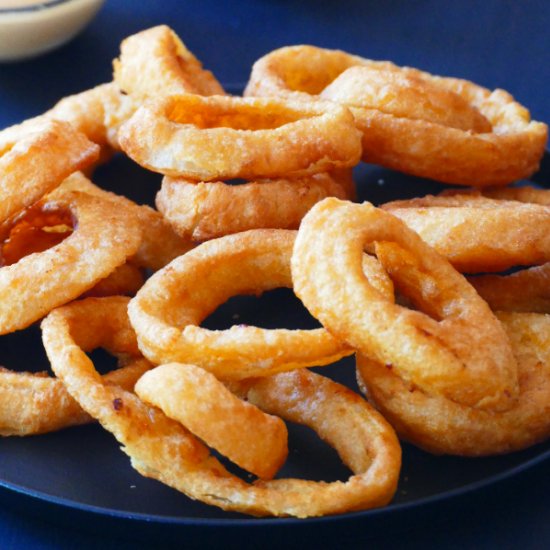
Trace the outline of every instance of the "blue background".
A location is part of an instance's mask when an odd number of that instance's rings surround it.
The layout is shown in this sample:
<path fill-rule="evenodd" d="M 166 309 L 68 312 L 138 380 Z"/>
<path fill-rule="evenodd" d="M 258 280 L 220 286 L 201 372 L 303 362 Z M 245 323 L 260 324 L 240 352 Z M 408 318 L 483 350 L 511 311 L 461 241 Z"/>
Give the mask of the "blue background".
<path fill-rule="evenodd" d="M 174 0 L 133 2 L 122 0 L 108 0 L 100 14 L 84 33 L 67 46 L 49 55 L 27 62 L 0 66 L 0 128 L 44 111 L 62 96 L 82 90 L 110 79 L 112 58 L 116 56 L 120 39 L 141 29 L 161 23 L 172 26 L 188 46 L 223 83 L 237 84 L 246 82 L 253 61 L 272 49 L 285 45 L 303 43 L 342 49 L 373 59 L 389 59 L 397 63 L 415 66 L 437 74 L 467 78 L 490 88 L 503 87 L 531 110 L 533 118 L 550 123 L 550 103 L 547 98 L 550 81 L 549 44 L 550 2 L 489 0 L 483 2 L 410 0 L 321 2 L 315 1 L 266 0 L 229 2 L 214 1 L 188 2 Z M 371 533 L 334 528 L 334 532 L 320 540 L 314 529 L 285 542 L 285 546 L 357 547 L 360 542 L 376 548 L 404 547 L 493 548 L 550 548 L 550 464 L 542 464 L 532 470 L 498 486 L 390 523 L 385 534 L 378 533 L 372 541 Z M 29 500 L 22 511 L 12 512 L 9 507 L 0 508 L 0 548 L 136 548 L 146 544 L 124 541 L 94 526 L 93 518 L 58 528 L 53 518 L 37 519 L 38 508 Z M 262 532 L 243 533 L 243 546 L 269 547 Z M 201 540 L 190 540 L 182 534 L 181 547 L 200 547 Z M 135 534 L 128 530 L 128 541 Z"/>
<path fill-rule="evenodd" d="M 0 124 L 4 126 L 48 108 L 62 95 L 79 91 L 110 79 L 112 58 L 116 56 L 121 38 L 155 24 L 166 23 L 173 27 L 187 45 L 223 83 L 244 83 L 248 78 L 251 66 L 256 59 L 273 49 L 285 45 L 305 43 L 346 50 L 372 59 L 388 59 L 400 64 L 408 64 L 437 74 L 467 78 L 487 87 L 506 89 L 531 110 L 534 119 L 550 122 L 550 104 L 547 100 L 550 79 L 549 44 L 550 2 L 539 0 L 514 1 L 500 0 L 471 1 L 389 0 L 385 1 L 353 0 L 337 2 L 274 0 L 253 0 L 230 2 L 206 0 L 195 2 L 173 0 L 137 2 L 109 0 L 100 15 L 85 32 L 68 46 L 54 53 L 31 62 L 0 66 Z"/>

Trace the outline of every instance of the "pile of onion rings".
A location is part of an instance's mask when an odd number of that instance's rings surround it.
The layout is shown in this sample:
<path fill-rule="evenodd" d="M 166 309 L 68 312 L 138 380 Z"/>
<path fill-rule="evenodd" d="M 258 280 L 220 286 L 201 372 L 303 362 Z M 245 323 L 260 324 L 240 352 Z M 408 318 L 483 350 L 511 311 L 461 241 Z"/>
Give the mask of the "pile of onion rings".
<path fill-rule="evenodd" d="M 52 372 L 26 373 L 24 364 L 0 369 L 0 436 L 29 436 L 96 421 L 114 435 L 136 470 L 207 504 L 250 515 L 307 517 L 369 509 L 390 503 L 397 488 L 401 464 L 400 437 L 430 452 L 474 456 L 513 452 L 549 438 L 550 341 L 550 191 L 507 185 L 537 170 L 546 143 L 547 126 L 531 120 L 528 111 L 503 90 L 490 91 L 470 82 L 308 45 L 277 49 L 256 62 L 243 98 L 230 95 L 168 26 L 157 26 L 126 38 L 114 63 L 113 81 L 66 98 L 45 113 L 0 132 L 0 338 L 41 320 L 42 338 Z M 307 331 L 236 324 L 225 330 L 210 330 L 201 325 L 221 305 L 236 295 L 258 295 L 279 287 L 291 288 L 321 326 Z M 446 183 L 473 188 L 382 204 L 357 203 L 352 169 L 362 160 Z M 327 483 L 277 477 L 290 452 L 285 420 L 308 426 L 335 449 L 351 473 L 347 480 Z M 164 177 L 152 209 L 93 183 L 93 170 L 117 153 Z M 308 369 L 328 365 L 354 353 L 357 358 L 356 374 L 364 396 Z M 88 354 L 100 347 L 116 357 L 118 368 L 102 376 Z M 254 481 L 231 473 L 213 451 L 243 469 Z"/>

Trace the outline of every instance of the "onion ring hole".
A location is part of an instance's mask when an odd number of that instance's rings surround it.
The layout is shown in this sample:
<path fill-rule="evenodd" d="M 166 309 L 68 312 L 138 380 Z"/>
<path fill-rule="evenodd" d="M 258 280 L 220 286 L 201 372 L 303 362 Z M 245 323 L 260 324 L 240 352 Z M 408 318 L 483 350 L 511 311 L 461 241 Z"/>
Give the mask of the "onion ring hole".
<path fill-rule="evenodd" d="M 321 324 L 309 313 L 290 288 L 276 288 L 257 295 L 239 295 L 230 298 L 203 321 L 200 326 L 212 330 L 225 330 L 234 325 L 251 325 L 266 329 L 278 329 L 282 328 L 296 330 L 307 330 L 320 328 Z"/>
<path fill-rule="evenodd" d="M 300 113 L 295 109 L 290 109 L 282 105 L 273 104 L 268 111 L 261 106 L 241 104 L 237 109 L 229 103 L 223 102 L 217 103 L 209 102 L 209 109 L 204 109 L 202 103 L 197 101 L 194 110 L 189 101 L 184 104 L 177 102 L 172 102 L 167 110 L 166 115 L 170 121 L 180 124 L 190 124 L 202 129 L 227 127 L 237 130 L 271 130 L 302 119 L 311 118 L 313 114 Z"/>
<path fill-rule="evenodd" d="M 18 216 L 7 231 L 7 235 L 0 245 L 0 267 L 7 266 L 17 263 L 23 257 L 46 250 L 58 244 L 71 235 L 76 228 L 77 223 L 71 211 L 67 208 L 55 206 L 49 208 L 47 204 L 40 204 L 27 209 L 22 215 Z"/>

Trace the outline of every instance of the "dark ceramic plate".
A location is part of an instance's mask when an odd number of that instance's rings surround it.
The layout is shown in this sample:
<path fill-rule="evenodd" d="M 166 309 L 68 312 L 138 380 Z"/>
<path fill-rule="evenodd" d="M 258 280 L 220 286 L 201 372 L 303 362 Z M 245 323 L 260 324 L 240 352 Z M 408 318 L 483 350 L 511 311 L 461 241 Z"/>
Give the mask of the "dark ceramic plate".
<path fill-rule="evenodd" d="M 149 531 L 162 527 L 182 531 L 216 529 L 217 537 L 224 529 L 228 535 L 237 528 L 245 526 L 270 532 L 272 528 L 297 529 L 302 526 L 343 525 L 360 524 L 362 529 L 372 528 L 374 518 L 379 526 L 398 513 L 407 513 L 487 487 L 521 472 L 550 457 L 550 443 L 505 456 L 473 459 L 433 456 L 408 445 L 404 446 L 402 474 L 398 490 L 392 503 L 383 509 L 352 513 L 328 518 L 304 520 L 282 519 L 258 519 L 219 510 L 193 501 L 158 482 L 144 478 L 136 473 L 112 436 L 94 424 L 47 435 L 25 438 L 2 438 L 0 442 L 0 496 L 10 495 L 25 502 L 49 504 L 52 519 L 71 518 L 71 512 L 94 518 L 94 526 L 103 519 L 131 525 L 137 534 L 144 525 Z M 312 327 L 316 324 L 289 290 L 275 290 L 259 298 L 239 297 L 231 300 L 208 319 L 205 325 L 217 328 L 228 327 L 236 321 L 266 327 Z M 291 425 L 289 460 L 280 475 L 322 480 L 344 479 L 349 475 L 334 452 L 307 429 Z M 389 200 L 437 192 L 442 188 L 439 184 L 371 166 L 363 165 L 356 171 L 359 199 L 379 203 Z M 160 177 L 143 171 L 120 156 L 98 171 L 96 181 L 142 202 L 151 202 L 159 185 Z M 37 326 L 28 330 L 2 338 L 0 344 L 0 364 L 15 369 L 44 370 L 46 363 Z M 349 359 L 321 371 L 355 388 L 353 362 Z M 534 180 L 542 184 L 550 181 L 548 155 Z"/>

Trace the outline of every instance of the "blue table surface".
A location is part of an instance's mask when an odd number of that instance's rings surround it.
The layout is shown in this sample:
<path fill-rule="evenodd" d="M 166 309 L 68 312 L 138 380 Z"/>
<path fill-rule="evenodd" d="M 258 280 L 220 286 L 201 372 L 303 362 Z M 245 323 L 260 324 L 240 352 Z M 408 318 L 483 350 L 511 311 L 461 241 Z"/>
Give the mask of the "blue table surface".
<path fill-rule="evenodd" d="M 42 112 L 61 97 L 109 80 L 111 75 L 111 60 L 116 56 L 121 38 L 140 30 L 163 22 L 172 26 L 188 46 L 223 83 L 237 84 L 246 82 L 252 63 L 268 51 L 284 45 L 304 43 L 345 50 L 373 59 L 388 59 L 402 65 L 412 65 L 436 74 L 462 77 L 491 88 L 504 88 L 530 109 L 533 119 L 550 123 L 550 103 L 547 98 L 550 81 L 549 44 L 550 2 L 543 0 L 516 2 L 510 0 L 462 1 L 408 0 L 324 2 L 279 0 L 214 1 L 190 2 L 171 0 L 160 2 L 132 2 L 125 0 L 107 0 L 100 14 L 82 34 L 62 49 L 28 62 L 0 65 L 0 128 Z M 445 505 L 443 513 L 428 509 L 388 527 L 388 532 L 371 537 L 368 532 L 335 530 L 329 538 L 320 541 L 313 530 L 309 533 L 301 531 L 294 541 L 285 541 L 285 546 L 355 547 L 367 542 L 375 547 L 524 548 L 550 548 L 550 464 L 544 463 L 519 476 Z M 88 525 L 60 525 L 51 519 L 37 518 L 32 499 L 27 501 L 24 511 L 0 508 L 0 548 L 135 548 L 152 545 L 136 541 L 131 532 L 113 535 L 94 529 L 92 516 Z M 242 546 L 267 547 L 269 543 L 257 533 L 243 534 Z M 182 535 L 181 546 L 200 547 L 200 541 L 187 539 Z M 221 535 L 219 547 L 229 547 Z"/>

